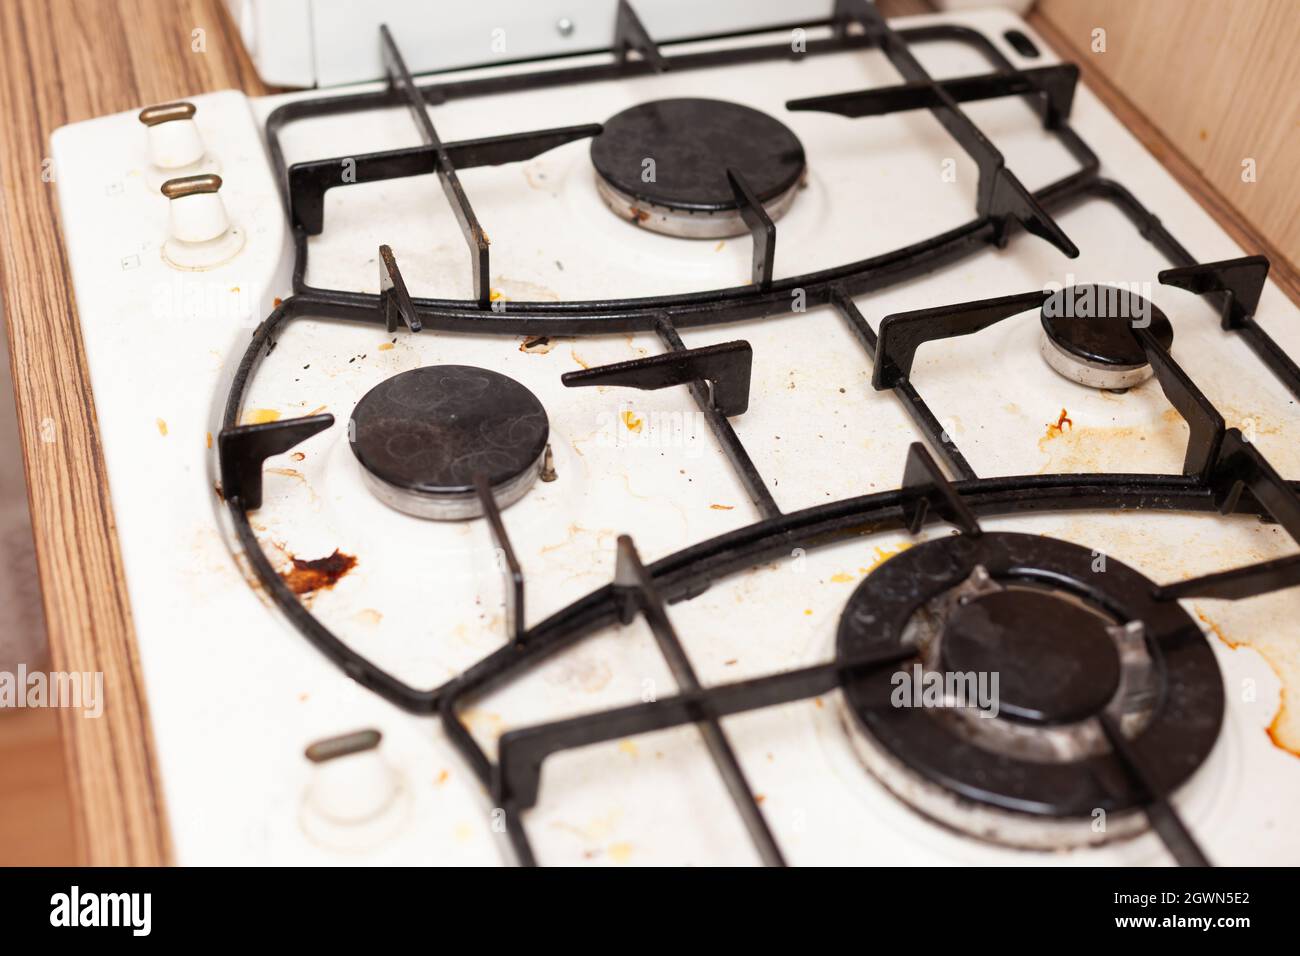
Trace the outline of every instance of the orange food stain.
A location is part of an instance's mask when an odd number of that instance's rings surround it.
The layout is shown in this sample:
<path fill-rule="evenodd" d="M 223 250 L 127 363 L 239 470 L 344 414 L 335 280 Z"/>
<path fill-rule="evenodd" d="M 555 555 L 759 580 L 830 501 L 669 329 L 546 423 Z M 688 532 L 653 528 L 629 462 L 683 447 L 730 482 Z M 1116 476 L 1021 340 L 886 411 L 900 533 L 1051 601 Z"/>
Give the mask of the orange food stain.
<path fill-rule="evenodd" d="M 1049 439 L 1057 437 L 1062 434 L 1067 424 L 1072 431 L 1073 425 L 1072 420 L 1068 417 L 1068 413 L 1066 409 L 1062 407 L 1057 422 L 1047 424 L 1045 437 Z"/>
<path fill-rule="evenodd" d="M 632 410 L 626 410 L 621 413 L 621 418 L 626 428 L 631 432 L 640 433 L 644 423 L 642 419 L 636 416 Z"/>
<path fill-rule="evenodd" d="M 281 414 L 278 410 L 266 408 L 260 408 L 251 410 L 245 414 L 245 424 L 262 424 L 276 421 L 280 419 Z"/>
<path fill-rule="evenodd" d="M 712 510 L 729 511 L 734 510 L 734 506 L 730 506 L 721 504 L 715 504 L 717 503 L 709 505 Z"/>
<path fill-rule="evenodd" d="M 858 568 L 861 573 L 866 574 L 875 570 L 886 561 L 911 548 L 913 544 L 909 541 L 903 541 L 893 548 L 875 547 L 873 560 L 864 568 Z"/>
<path fill-rule="evenodd" d="M 448 780 L 450 775 L 448 770 L 445 769 L 441 770 L 436 779 L 436 783 L 440 785 L 444 784 Z"/>
<path fill-rule="evenodd" d="M 273 307 L 277 308 L 281 306 L 283 301 L 281 297 L 273 297 Z"/>
<path fill-rule="evenodd" d="M 394 343 L 390 342 L 384 342 L 379 345 L 378 348 L 379 351 L 386 351 L 394 349 Z"/>
<path fill-rule="evenodd" d="M 1287 715 L 1287 688 L 1284 683 L 1280 689 L 1278 709 L 1266 730 L 1267 735 L 1274 746 L 1294 756 L 1300 757 L 1300 742 L 1285 740 L 1283 733 L 1284 719 Z M 1197 617 L 1219 641 L 1234 650 L 1252 646 L 1247 642 L 1231 639 L 1223 632 L 1222 628 L 1198 607 L 1195 611 Z M 1281 672 L 1262 651 L 1261 656 L 1281 681 L 1283 677 Z"/>
<path fill-rule="evenodd" d="M 210 432 L 206 432 L 206 447 L 210 449 L 213 443 L 212 440 L 212 436 Z"/>
<path fill-rule="evenodd" d="M 160 435 L 165 437 L 168 433 L 168 426 L 164 419 L 160 418 L 156 418 L 156 425 Z"/>

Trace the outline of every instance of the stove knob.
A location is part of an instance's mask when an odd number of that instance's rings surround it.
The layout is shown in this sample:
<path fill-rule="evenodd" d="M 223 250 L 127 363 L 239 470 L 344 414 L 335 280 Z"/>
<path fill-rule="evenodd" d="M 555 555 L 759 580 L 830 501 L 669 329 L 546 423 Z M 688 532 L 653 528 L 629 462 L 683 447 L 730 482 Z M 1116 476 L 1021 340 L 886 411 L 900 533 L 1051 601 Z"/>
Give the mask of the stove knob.
<path fill-rule="evenodd" d="M 161 187 L 161 192 L 169 201 L 169 237 L 163 248 L 164 258 L 174 267 L 194 271 L 212 268 L 232 258 L 242 247 L 244 240 L 243 232 L 232 225 L 219 191 L 222 185 L 222 178 L 214 174 L 203 174 L 166 180 Z"/>
<path fill-rule="evenodd" d="M 187 242 L 205 242 L 219 238 L 229 229 L 230 223 L 224 204 L 219 192 L 223 182 L 219 176 L 209 174 L 168 180 L 161 187 L 162 194 L 170 200 L 169 212 L 170 232 L 174 238 Z"/>
<path fill-rule="evenodd" d="M 320 844 L 342 849 L 365 849 L 382 843 L 403 826 L 409 809 L 409 796 L 401 773 L 385 759 L 379 748 L 381 733 L 376 730 L 364 730 L 317 742 L 306 748 L 306 756 L 314 766 L 305 794 L 302 822 L 309 835 Z"/>
<path fill-rule="evenodd" d="M 175 102 L 146 108 L 139 113 L 139 121 L 147 127 L 150 159 L 155 166 L 164 170 L 175 170 L 195 165 L 205 157 L 205 147 L 198 129 L 193 119 L 196 107 L 189 102 Z"/>

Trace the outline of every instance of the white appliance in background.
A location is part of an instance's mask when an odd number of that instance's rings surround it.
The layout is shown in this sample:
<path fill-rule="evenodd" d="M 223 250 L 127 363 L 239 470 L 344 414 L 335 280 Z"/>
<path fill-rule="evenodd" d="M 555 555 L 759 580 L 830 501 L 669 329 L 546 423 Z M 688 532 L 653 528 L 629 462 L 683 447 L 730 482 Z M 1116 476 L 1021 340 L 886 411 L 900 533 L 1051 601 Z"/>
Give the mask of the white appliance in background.
<path fill-rule="evenodd" d="M 565 0 L 556 3 L 533 0 L 490 0 L 467 4 L 421 0 L 225 0 L 261 78 L 272 86 L 321 87 L 379 79 L 385 73 L 377 44 L 357 43 L 357 37 L 377 35 L 379 24 L 386 24 L 403 39 L 403 56 L 414 74 L 608 49 L 615 27 L 619 0 Z M 660 42 L 743 31 L 828 17 L 831 0 L 639 0 L 634 9 L 651 36 Z"/>
<path fill-rule="evenodd" d="M 198 227 L 222 217 L 244 237 L 222 262 L 194 272 L 168 257 L 169 201 L 158 193 L 148 134 L 133 111 L 61 128 L 52 138 L 62 219 L 177 860 L 181 863 L 496 863 L 508 858 L 490 798 L 435 719 L 407 714 L 344 676 L 269 604 L 228 535 L 226 508 L 214 493 L 215 441 L 229 381 L 257 326 L 290 291 L 291 235 L 266 151 L 264 123 L 275 108 L 314 92 L 255 99 L 224 91 L 193 99 L 205 170 Z M 279 565 L 341 551 L 358 559 L 334 587 L 306 595 L 313 616 L 412 686 L 436 686 L 505 644 L 501 576 L 486 521 L 432 522 L 389 509 L 367 489 L 347 439 L 348 418 L 368 389 L 410 370 L 440 363 L 490 367 L 524 384 L 547 409 L 557 480 L 537 485 L 502 515 L 526 576 L 530 626 L 613 579 L 616 536 L 629 533 L 647 562 L 760 520 L 711 435 L 658 430 L 696 409 L 683 387 L 647 393 L 563 388 L 561 373 L 662 352 L 656 336 L 618 334 L 543 342 L 459 333 L 386 334 L 381 325 L 296 318 L 263 358 L 244 404 L 244 422 L 333 412 L 336 425 L 266 463 L 263 506 L 250 515 L 261 548 Z M 880 52 L 860 50 L 783 60 L 450 101 L 428 110 L 444 142 L 594 121 L 653 100 L 702 95 L 746 105 L 790 126 L 808 154 L 807 182 L 778 223 L 777 278 L 885 253 L 971 221 L 975 168 L 929 113 L 901 113 L 861 120 L 785 110 L 787 100 L 900 82 Z M 926 344 L 914 366 L 918 388 L 982 476 L 1091 471 L 1179 473 L 1188 431 L 1153 379 L 1119 396 L 1066 381 L 1039 356 L 1039 318 L 1026 314 L 973 336 Z M 790 863 L 1163 864 L 1170 856 L 1152 833 L 1073 852 L 1038 853 L 977 840 L 922 817 L 866 767 L 842 693 L 727 718 L 724 727 Z M 871 363 L 838 315 L 828 309 L 682 331 L 690 348 L 744 338 L 754 347 L 750 407 L 733 424 L 785 512 L 899 486 L 907 450 L 919 434 L 892 394 L 871 389 Z M 652 233 L 612 214 L 597 188 L 588 141 L 576 141 L 519 164 L 463 170 L 462 183 L 492 241 L 493 295 L 522 302 L 622 298 L 739 286 L 752 275 L 749 238 L 688 240 Z M 1082 255 L 1072 260 L 1028 234 L 856 301 L 873 328 L 887 314 L 1078 282 L 1136 283 L 1177 325 L 1172 353 L 1233 426 L 1250 427 L 1258 448 L 1287 477 L 1300 476 L 1294 401 L 1203 299 L 1153 281 L 1166 261 L 1114 206 L 1088 201 L 1059 215 Z M 1300 693 L 1294 589 L 1242 602 L 1189 601 L 1222 672 L 1227 716 L 1208 759 L 1172 800 L 1213 861 L 1229 865 L 1300 861 L 1300 829 L 1289 824 L 1300 796 L 1299 726 L 1283 695 Z M 750 863 L 756 858 L 693 726 L 560 754 L 545 763 L 540 802 L 524 819 L 540 863 Z M 834 657 L 838 624 L 853 590 L 915 542 L 902 532 L 853 539 L 736 573 L 668 611 L 704 687 L 822 663 Z M 391 244 L 415 297 L 470 297 L 464 240 L 435 177 L 430 175 L 330 190 L 323 233 L 310 239 L 309 285 L 376 294 L 378 245 Z M 1053 536 L 1101 552 L 1162 583 L 1295 552 L 1278 527 L 1242 517 L 1140 511 L 1047 513 L 985 520 L 984 529 Z M 642 619 L 586 638 L 462 715 L 489 757 L 503 731 L 641 701 L 646 678 L 674 686 Z M 1203 262 L 1244 254 L 1085 87 L 1078 88 L 1070 124 L 1132 192 Z M 406 147 L 419 140 L 408 110 L 398 107 L 287 124 L 281 135 L 288 163 Z M 1078 165 L 1025 102 L 1013 96 L 966 107 L 1030 190 L 1072 173 Z M 1057 62 L 1021 20 L 1001 10 L 901 19 L 896 28 L 952 22 L 981 32 L 1018 68 Z M 914 45 L 915 54 L 938 79 L 987 71 L 987 62 L 967 45 L 948 40 Z M 1271 283 L 1256 315 L 1289 355 L 1300 355 L 1300 313 Z M 303 755 L 307 744 L 365 727 L 384 735 L 362 758 L 315 764 Z M 378 42 L 369 13 L 345 31 L 364 55 L 377 54 Z M 427 37 L 396 29 L 397 44 L 413 58 L 436 47 Z M 1004 37 L 1015 29 L 1036 40 L 1044 53 L 1027 60 Z M 599 53 L 536 68 L 609 61 Z M 939 524 L 918 536 L 932 542 L 951 534 Z M 656 3 L 637 4 L 653 32 Z"/>

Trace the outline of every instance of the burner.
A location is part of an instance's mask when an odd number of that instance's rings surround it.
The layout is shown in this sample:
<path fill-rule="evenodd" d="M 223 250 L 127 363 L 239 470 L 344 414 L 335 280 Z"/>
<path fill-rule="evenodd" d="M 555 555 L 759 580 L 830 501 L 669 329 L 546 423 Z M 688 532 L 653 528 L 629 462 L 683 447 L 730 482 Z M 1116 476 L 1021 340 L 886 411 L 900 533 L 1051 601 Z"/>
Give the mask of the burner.
<path fill-rule="evenodd" d="M 1045 590 L 1005 589 L 981 594 L 958 603 L 944 623 L 940 654 L 944 672 L 999 673 L 1000 714 L 1013 719 L 1047 724 L 1075 722 L 1103 710 L 1120 684 L 1120 664 L 1116 643 L 1108 631 L 1109 619 L 1079 603 Z"/>
<path fill-rule="evenodd" d="M 597 187 L 605 203 L 619 215 L 651 231 L 685 238 L 724 238 L 748 233 L 726 173 L 729 167 L 739 171 L 774 222 L 789 208 L 806 169 L 804 149 L 792 131 L 776 119 L 746 106 L 717 100 L 685 98 L 654 101 L 624 110 L 604 124 L 603 132 L 592 140 L 591 155 L 597 174 Z"/>
<path fill-rule="evenodd" d="M 537 479 L 546 453 L 549 429 L 546 412 L 535 396 L 520 383 L 496 372 L 469 366 L 446 365 L 417 368 L 397 375 L 372 388 L 356 405 L 349 426 L 349 438 L 367 484 L 383 502 L 410 515 L 439 519 L 464 519 L 482 515 L 482 507 L 474 489 L 475 475 L 485 475 L 500 509 L 520 499 Z"/>
<path fill-rule="evenodd" d="M 963 832 L 1005 845 L 1042 849 L 1092 844 L 1137 834 L 1147 826 L 1141 809 L 1146 795 L 1112 759 L 1098 716 L 1106 713 L 1122 728 L 1151 780 L 1166 794 L 1184 783 L 1208 755 L 1218 734 L 1224 707 L 1221 680 L 1213 653 L 1196 625 L 1177 602 L 1154 600 L 1151 581 L 1111 558 L 1098 568 L 1098 556 L 1086 548 L 1045 537 L 1008 533 L 937 538 L 893 558 L 863 581 L 848 603 L 838 632 L 838 656 L 849 660 L 892 645 L 916 645 L 917 662 L 845 682 L 845 694 L 855 746 L 867 766 L 894 793 L 923 814 Z M 900 674 L 949 688 L 942 705 L 914 706 L 918 698 L 890 699 Z M 996 691 L 992 703 L 954 700 L 950 688 L 973 688 L 980 679 Z M 1093 828 L 1097 809 L 1109 815 L 1104 831 Z"/>
<path fill-rule="evenodd" d="M 1143 349 L 1130 329 L 1147 328 L 1166 350 L 1172 345 L 1173 329 L 1164 313 L 1148 300 L 1124 289 L 1103 285 L 1074 285 L 1051 295 L 1044 303 L 1042 310 L 1043 333 L 1040 344 L 1041 353 L 1051 367 L 1069 379 L 1092 388 L 1122 390 L 1140 384 L 1153 374 Z"/>

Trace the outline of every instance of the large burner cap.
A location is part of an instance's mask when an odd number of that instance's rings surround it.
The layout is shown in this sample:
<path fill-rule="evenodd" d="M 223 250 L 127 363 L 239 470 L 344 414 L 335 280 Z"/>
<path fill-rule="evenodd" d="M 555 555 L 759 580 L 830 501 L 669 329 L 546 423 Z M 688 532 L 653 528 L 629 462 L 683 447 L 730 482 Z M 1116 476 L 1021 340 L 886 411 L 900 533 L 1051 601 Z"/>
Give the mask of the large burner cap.
<path fill-rule="evenodd" d="M 1223 686 L 1213 652 L 1197 624 L 1177 602 L 1156 600 L 1151 580 L 1110 557 L 1098 571 L 1095 551 L 1040 535 L 987 532 L 977 537 L 947 536 L 922 543 L 887 561 L 863 580 L 843 610 L 837 638 L 838 660 L 852 661 L 909 646 L 917 655 L 908 663 L 847 676 L 842 687 L 854 749 L 883 784 L 919 812 L 969 834 L 1009 845 L 1051 849 L 1099 842 L 1140 832 L 1148 792 L 1119 766 L 1095 715 L 1099 706 L 1120 726 L 1149 783 L 1161 793 L 1175 792 L 1207 758 L 1218 736 L 1224 711 Z M 981 708 L 950 706 L 960 685 L 969 701 L 971 672 L 999 673 L 999 685 L 976 686 Z M 952 689 L 928 701 L 916 692 L 897 695 L 900 686 L 919 687 L 950 679 Z M 1098 808 L 1114 815 L 1103 834 L 1090 825 Z M 1057 720 L 1078 717 L 1070 723 L 1023 719 L 1033 713 Z M 984 690 L 998 703 L 997 714 L 984 707 Z"/>
<path fill-rule="evenodd" d="M 1001 715 L 1030 722 L 1059 723 L 1080 720 L 1103 710 L 1119 687 L 1120 667 L 1116 644 L 1107 629 L 1110 621 L 1080 604 L 1047 591 L 1014 588 L 980 595 L 959 603 L 943 626 L 941 649 L 945 670 L 966 673 L 999 674 L 999 706 Z"/>
<path fill-rule="evenodd" d="M 787 210 L 806 168 L 803 146 L 789 128 L 771 116 L 743 105 L 710 99 L 684 98 L 654 101 L 626 109 L 604 123 L 603 132 L 592 140 L 591 155 L 602 199 L 618 214 L 650 230 L 676 236 L 710 238 L 740 235 L 747 232 L 725 170 L 738 169 L 774 221 Z"/>
<path fill-rule="evenodd" d="M 522 497 L 539 475 L 549 436 L 548 417 L 539 400 L 523 385 L 497 372 L 469 366 L 446 365 L 417 368 L 387 379 L 367 392 L 354 409 L 349 430 L 352 448 L 371 490 L 384 502 L 401 511 L 421 517 L 448 519 L 472 518 L 483 513 L 474 488 L 475 475 L 485 475 L 501 509 Z"/>
<path fill-rule="evenodd" d="M 1163 347 L 1169 348 L 1173 338 L 1172 327 L 1164 313 L 1147 299 L 1127 290 L 1107 285 L 1075 285 L 1054 293 L 1044 302 L 1041 315 L 1043 330 L 1041 349 L 1043 356 L 1054 369 L 1071 380 L 1096 388 L 1123 389 L 1138 385 L 1153 373 L 1142 347 L 1133 333 L 1133 328 L 1147 328 Z"/>

